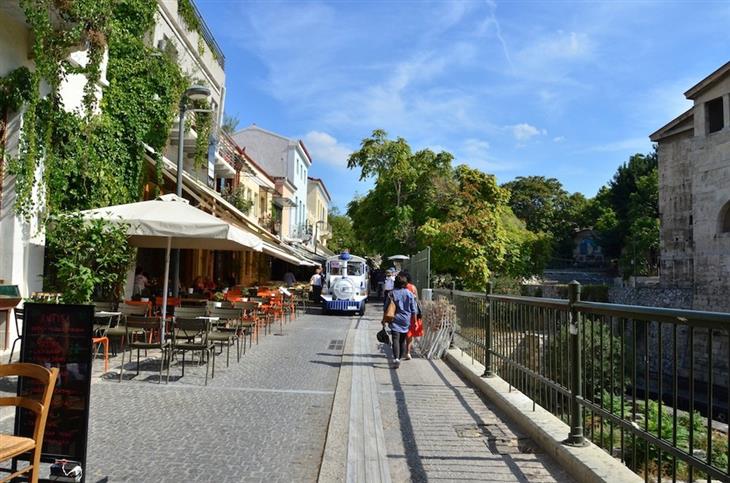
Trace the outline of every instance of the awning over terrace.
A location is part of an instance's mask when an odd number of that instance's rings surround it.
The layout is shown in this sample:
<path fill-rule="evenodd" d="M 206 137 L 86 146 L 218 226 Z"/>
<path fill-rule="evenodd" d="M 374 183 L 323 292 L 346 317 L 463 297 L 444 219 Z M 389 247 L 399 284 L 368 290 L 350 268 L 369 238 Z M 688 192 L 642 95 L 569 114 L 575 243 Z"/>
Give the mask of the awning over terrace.
<path fill-rule="evenodd" d="M 262 252 L 297 266 L 312 266 L 316 265 L 315 263 L 304 259 L 298 256 L 282 245 L 275 245 L 264 241 L 262 248 Z"/>

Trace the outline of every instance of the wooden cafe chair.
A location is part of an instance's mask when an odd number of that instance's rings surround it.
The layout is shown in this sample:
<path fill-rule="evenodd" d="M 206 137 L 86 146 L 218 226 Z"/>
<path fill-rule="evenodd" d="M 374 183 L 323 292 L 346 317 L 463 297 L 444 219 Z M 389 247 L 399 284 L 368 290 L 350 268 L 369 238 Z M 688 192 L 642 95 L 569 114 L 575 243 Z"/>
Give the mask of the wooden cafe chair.
<path fill-rule="evenodd" d="M 39 478 L 41 452 L 49 409 L 59 370 L 55 368 L 48 369 L 39 365 L 27 363 L 16 363 L 12 364 L 0 365 L 0 377 L 20 376 L 39 380 L 43 385 L 43 391 L 39 400 L 24 396 L 6 397 L 0 398 L 0 406 L 13 406 L 20 407 L 35 413 L 35 423 L 32 437 L 22 437 L 0 433 L 0 461 L 6 461 L 28 452 L 32 452 L 31 459 L 28 465 L 12 473 L 2 481 L 12 481 L 21 475 L 29 473 L 29 481 L 36 483 Z M 2 470 L 10 473 L 14 470 Z"/>

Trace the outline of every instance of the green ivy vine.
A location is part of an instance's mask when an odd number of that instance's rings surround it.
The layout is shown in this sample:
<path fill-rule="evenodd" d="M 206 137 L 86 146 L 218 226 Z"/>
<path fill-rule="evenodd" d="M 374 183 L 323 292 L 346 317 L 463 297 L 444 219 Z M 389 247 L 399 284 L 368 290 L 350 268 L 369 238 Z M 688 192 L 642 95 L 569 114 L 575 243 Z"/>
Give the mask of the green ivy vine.
<path fill-rule="evenodd" d="M 203 26 L 196 12 L 191 0 L 178 0 L 178 6 L 177 10 L 179 15 L 183 19 L 187 26 L 188 30 L 197 32 L 199 36 L 198 43 L 198 53 L 202 56 L 205 51 L 205 45 L 203 42 L 207 43 L 203 36 L 202 32 Z M 211 53 L 215 60 L 220 60 L 218 50 L 209 45 Z"/>
<path fill-rule="evenodd" d="M 0 76 L 0 115 L 3 119 L 0 119 L 0 174 L 4 166 L 6 128 L 10 114 L 19 111 L 24 104 L 30 100 L 32 88 L 32 75 L 29 69 L 25 67 L 20 67 L 13 70 L 4 76 Z"/>
<path fill-rule="evenodd" d="M 145 181 L 145 143 L 160 154 L 165 145 L 176 113 L 177 103 L 186 85 L 186 80 L 173 56 L 144 44 L 145 35 L 154 27 L 157 3 L 146 0 L 118 0 L 112 3 L 93 0 L 20 0 L 34 35 L 33 50 L 37 69 L 30 74 L 30 90 L 18 157 L 10 163 L 10 172 L 16 175 L 16 212 L 27 218 L 36 213 L 48 214 L 137 201 Z M 58 95 L 58 87 L 68 73 L 83 73 L 88 80 L 84 89 L 83 113 L 67 112 Z M 107 79 L 109 83 L 97 108 L 97 93 L 104 53 L 108 47 Z M 83 48 L 89 53 L 85 67 L 73 66 L 66 60 L 70 52 Z M 156 183 L 161 183 L 161 158 L 157 155 Z M 41 99 L 40 91 L 41 80 L 49 87 L 49 95 Z M 43 182 L 36 179 L 43 159 Z M 33 195 L 36 187 L 45 195 L 40 197 Z M 46 204 L 39 206 L 38 199 L 43 199 Z"/>
<path fill-rule="evenodd" d="M 197 137 L 195 147 L 194 159 L 195 166 L 200 168 L 208 166 L 208 155 L 213 117 L 211 112 L 194 112 L 194 121 Z M 211 107 L 208 100 L 204 99 L 202 100 L 196 100 L 192 102 L 193 108 L 207 110 Z"/>

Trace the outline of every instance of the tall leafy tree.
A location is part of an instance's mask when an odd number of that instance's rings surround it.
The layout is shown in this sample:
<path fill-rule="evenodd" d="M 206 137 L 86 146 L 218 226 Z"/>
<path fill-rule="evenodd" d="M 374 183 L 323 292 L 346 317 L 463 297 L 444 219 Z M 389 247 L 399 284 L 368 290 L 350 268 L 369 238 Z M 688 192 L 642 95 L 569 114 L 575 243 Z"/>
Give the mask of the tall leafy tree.
<path fill-rule="evenodd" d="M 333 237 L 328 241 L 328 248 L 335 253 L 339 253 L 346 249 L 353 253 L 360 255 L 368 254 L 361 240 L 358 239 L 355 234 L 352 221 L 347 215 L 340 214 L 338 209 L 335 206 L 328 215 L 328 222 Z"/>
<path fill-rule="evenodd" d="M 619 261 L 619 267 L 624 276 L 652 274 L 656 271 L 659 247 L 658 178 L 658 165 L 656 151 L 646 155 L 638 154 L 632 155 L 628 162 L 620 166 L 610 182 L 599 190 L 598 194 L 588 204 L 583 212 L 583 218 L 591 220 L 606 254 L 610 257 Z"/>
<path fill-rule="evenodd" d="M 484 287 L 489 277 L 502 265 L 507 249 L 507 236 L 500 217 L 500 210 L 506 202 L 509 195 L 508 191 L 499 187 L 494 177 L 463 165 L 456 168 L 455 173 L 456 188 L 449 201 L 446 216 L 440 219 L 431 218 L 420 229 L 420 234 L 425 243 L 432 246 L 432 266 L 438 273 L 450 273 L 463 279 L 466 286 L 474 288 Z"/>
<path fill-rule="evenodd" d="M 419 248 L 417 229 L 430 218 L 443 211 L 442 200 L 444 191 L 450 182 L 452 155 L 445 152 L 435 153 L 427 148 L 414 153 L 405 138 L 389 139 L 384 130 L 375 130 L 370 137 L 363 140 L 359 150 L 351 154 L 348 160 L 348 168 L 360 170 L 360 180 L 374 179 L 374 187 L 366 196 L 354 199 L 348 206 L 348 214 L 354 223 L 355 234 L 373 251 L 384 254 L 391 254 L 405 250 L 413 252 Z"/>
<path fill-rule="evenodd" d="M 554 256 L 565 258 L 572 257 L 574 230 L 594 225 L 584 215 L 589 201 L 580 193 L 569 194 L 563 187 L 562 183 L 554 178 L 546 178 L 542 176 L 525 176 L 501 185 L 510 191 L 509 205 L 516 216 L 525 222 L 528 230 L 550 234 L 552 238 L 552 251 Z"/>
<path fill-rule="evenodd" d="M 524 177 L 521 176 L 501 186 L 510 191 L 509 205 L 516 216 L 525 221 L 527 228 L 532 231 L 551 232 L 557 217 L 568 200 L 568 194 L 563 188 L 562 184 L 556 178 L 546 178 L 542 176 L 530 176 Z"/>

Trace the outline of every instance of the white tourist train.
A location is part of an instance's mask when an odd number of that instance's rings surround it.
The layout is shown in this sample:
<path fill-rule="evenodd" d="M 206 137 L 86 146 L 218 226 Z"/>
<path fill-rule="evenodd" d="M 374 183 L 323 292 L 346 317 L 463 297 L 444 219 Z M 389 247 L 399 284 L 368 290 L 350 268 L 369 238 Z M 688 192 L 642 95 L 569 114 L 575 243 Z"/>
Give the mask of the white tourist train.
<path fill-rule="evenodd" d="M 322 293 L 323 312 L 327 314 L 333 311 L 341 311 L 356 312 L 362 316 L 365 312 L 366 302 L 368 297 L 369 283 L 369 270 L 365 259 L 345 252 L 327 259 L 325 265 L 325 277 L 323 282 Z"/>

